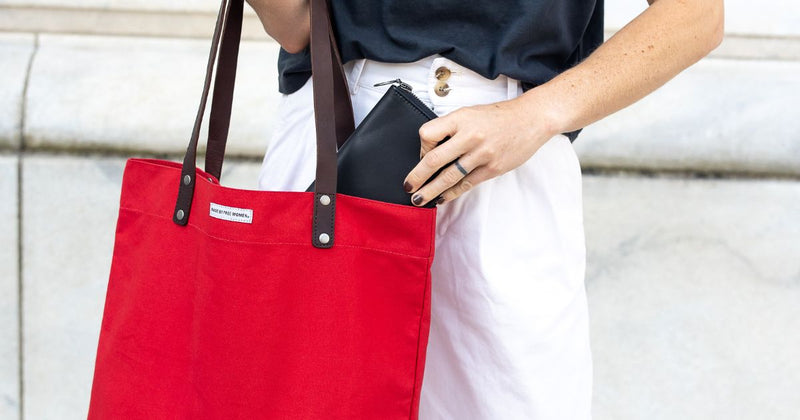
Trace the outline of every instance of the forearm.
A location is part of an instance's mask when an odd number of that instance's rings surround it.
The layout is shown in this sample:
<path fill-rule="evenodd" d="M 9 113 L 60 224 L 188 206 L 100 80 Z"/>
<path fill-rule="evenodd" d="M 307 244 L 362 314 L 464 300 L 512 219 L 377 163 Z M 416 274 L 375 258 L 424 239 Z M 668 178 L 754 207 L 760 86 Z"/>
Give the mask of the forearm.
<path fill-rule="evenodd" d="M 524 109 L 540 114 L 540 120 L 551 133 L 570 132 L 586 126 L 611 114 L 635 102 L 655 90 L 680 72 L 706 55 L 721 42 L 723 31 L 723 0 L 657 0 L 644 12 L 619 31 L 585 60 L 547 83 L 530 90 L 520 97 Z"/>
<path fill-rule="evenodd" d="M 310 21 L 308 0 L 247 0 L 259 17 L 266 32 L 272 37 L 285 49 L 291 53 L 299 52 L 308 45 L 310 36 Z"/>

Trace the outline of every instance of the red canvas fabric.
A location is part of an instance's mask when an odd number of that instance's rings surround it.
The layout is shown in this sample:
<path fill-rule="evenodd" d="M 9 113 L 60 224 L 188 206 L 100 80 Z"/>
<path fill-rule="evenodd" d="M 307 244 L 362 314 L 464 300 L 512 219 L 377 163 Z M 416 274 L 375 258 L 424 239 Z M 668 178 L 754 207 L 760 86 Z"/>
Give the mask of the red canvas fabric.
<path fill-rule="evenodd" d="M 89 414 L 89 419 L 417 419 L 430 317 L 430 268 L 434 254 L 435 210 L 390 204 L 337 194 L 335 245 L 329 249 L 314 248 L 311 243 L 313 193 L 240 190 L 221 186 L 213 177 L 198 169 L 193 209 L 187 226 L 178 226 L 172 219 L 181 164 L 159 160 L 130 159 L 124 173 L 113 258 L 98 349 Z M 210 203 L 253 210 L 252 224 L 222 220 L 208 216 Z"/>

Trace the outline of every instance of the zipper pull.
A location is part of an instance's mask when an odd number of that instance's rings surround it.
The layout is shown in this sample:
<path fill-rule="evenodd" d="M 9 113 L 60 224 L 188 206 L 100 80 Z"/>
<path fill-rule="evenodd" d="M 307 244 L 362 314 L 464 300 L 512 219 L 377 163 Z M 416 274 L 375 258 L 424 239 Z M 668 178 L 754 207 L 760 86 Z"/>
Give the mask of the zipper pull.
<path fill-rule="evenodd" d="M 400 79 L 399 78 L 397 79 L 391 80 L 374 84 L 373 86 L 376 87 L 392 84 L 397 86 L 411 93 L 413 89 L 412 86 L 404 82 Z"/>

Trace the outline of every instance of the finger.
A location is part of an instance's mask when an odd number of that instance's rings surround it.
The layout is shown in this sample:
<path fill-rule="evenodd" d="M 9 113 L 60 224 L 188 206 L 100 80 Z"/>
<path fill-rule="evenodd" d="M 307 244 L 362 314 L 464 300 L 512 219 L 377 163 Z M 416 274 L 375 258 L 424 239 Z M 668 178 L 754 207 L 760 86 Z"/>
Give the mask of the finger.
<path fill-rule="evenodd" d="M 465 176 L 454 164 L 450 164 L 430 182 L 421 188 L 417 192 L 412 195 L 412 204 L 419 206 L 423 205 L 434 199 L 447 190 L 458 184 Z M 459 164 L 468 171 L 475 166 L 479 166 L 477 160 L 473 154 L 468 153 L 458 158 Z"/>
<path fill-rule="evenodd" d="M 419 188 L 440 169 L 468 151 L 468 145 L 464 136 L 460 136 L 456 135 L 446 142 L 429 151 L 409 173 L 404 181 L 404 189 L 408 192 L 414 192 Z"/>
<path fill-rule="evenodd" d="M 421 147 L 421 157 L 425 155 L 439 144 L 446 137 L 455 135 L 457 128 L 456 119 L 453 112 L 449 114 L 427 122 L 420 127 L 419 132 Z"/>
<path fill-rule="evenodd" d="M 481 166 L 471 172 L 459 181 L 458 183 L 442 193 L 440 200 L 436 204 L 441 204 L 452 201 L 473 188 L 478 184 L 492 178 L 492 173 L 487 166 Z"/>

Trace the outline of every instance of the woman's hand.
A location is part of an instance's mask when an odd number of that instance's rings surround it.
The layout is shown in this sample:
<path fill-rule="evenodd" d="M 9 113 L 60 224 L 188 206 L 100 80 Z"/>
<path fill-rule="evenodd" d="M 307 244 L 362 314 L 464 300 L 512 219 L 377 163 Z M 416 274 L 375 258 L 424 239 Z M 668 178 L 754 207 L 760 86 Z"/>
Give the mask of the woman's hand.
<path fill-rule="evenodd" d="M 463 108 L 424 124 L 420 130 L 423 159 L 406 178 L 406 190 L 413 193 L 412 204 L 423 205 L 443 192 L 443 202 L 452 200 L 479 183 L 515 168 L 532 156 L 545 142 L 558 133 L 575 131 L 609 115 L 644 97 L 718 46 L 723 37 L 724 15 L 723 0 L 653 0 L 649 8 L 620 30 L 581 63 L 514 99 L 493 104 Z M 449 165 L 429 184 L 421 188 L 421 184 L 440 168 Z M 456 159 L 468 173 L 465 177 L 456 166 L 447 164 Z M 452 136 L 451 140 L 436 147 L 445 136 Z"/>
<path fill-rule="evenodd" d="M 422 160 L 407 176 L 404 187 L 407 192 L 413 193 L 411 200 L 414 205 L 420 206 L 441 195 L 437 204 L 453 200 L 479 183 L 503 174 L 519 166 L 532 156 L 554 134 L 546 121 L 529 102 L 523 105 L 519 98 L 486 105 L 464 107 L 425 123 L 419 130 Z M 443 171 L 429 183 L 420 189 L 421 185 L 443 166 Z M 455 159 L 468 174 L 463 173 L 456 164 L 451 164 Z M 439 145 L 440 141 L 449 136 L 449 140 Z"/>

